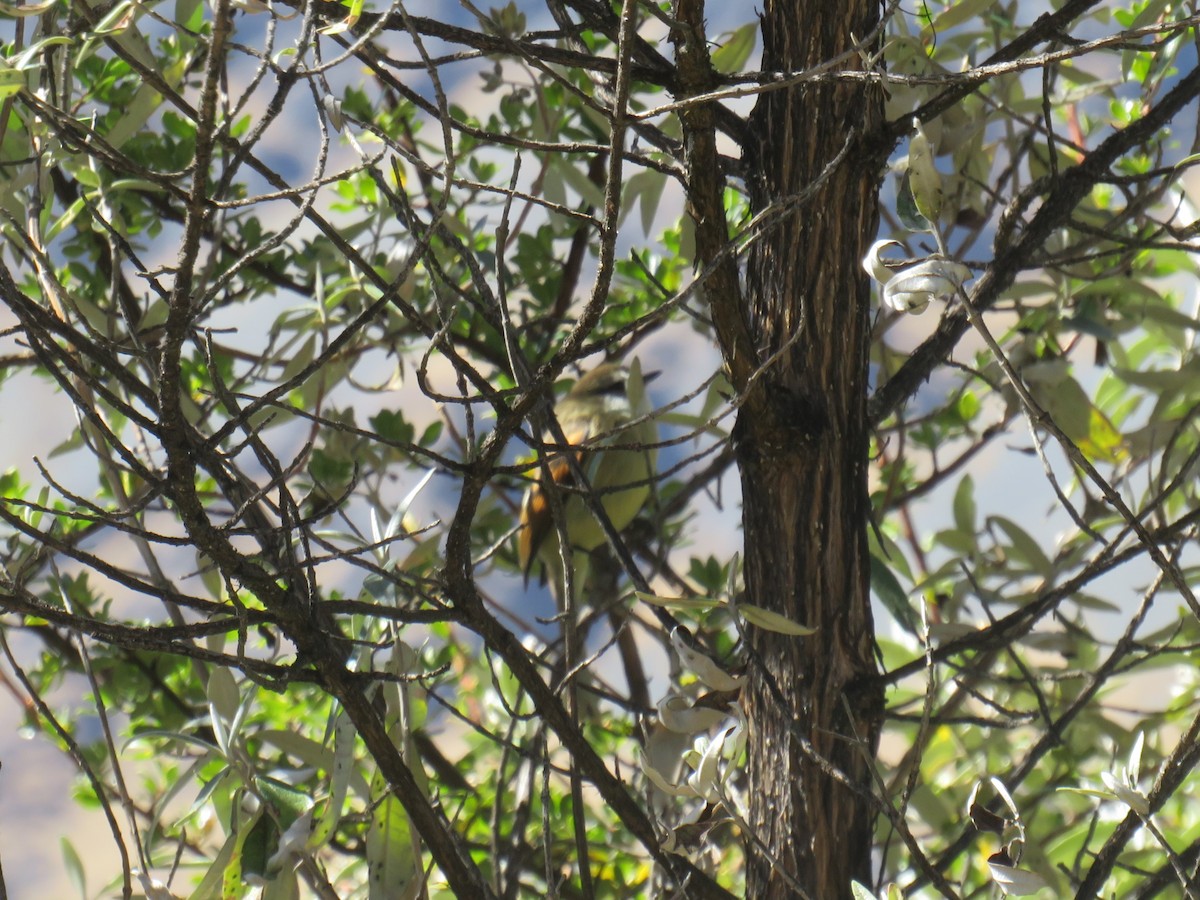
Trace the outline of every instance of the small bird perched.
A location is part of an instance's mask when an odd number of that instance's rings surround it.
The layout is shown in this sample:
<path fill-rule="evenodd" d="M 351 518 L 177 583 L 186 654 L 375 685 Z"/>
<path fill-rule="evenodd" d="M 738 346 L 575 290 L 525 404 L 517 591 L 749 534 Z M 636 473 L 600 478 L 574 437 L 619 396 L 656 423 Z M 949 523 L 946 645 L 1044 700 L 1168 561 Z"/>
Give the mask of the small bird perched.
<path fill-rule="evenodd" d="M 636 517 L 650 493 L 649 481 L 655 470 L 656 426 L 649 420 L 629 424 L 646 413 L 643 384 L 658 373 L 643 378 L 636 359 L 629 368 L 614 362 L 600 364 L 583 376 L 554 408 L 567 445 L 580 448 L 575 455 L 591 489 L 599 494 L 602 505 L 615 530 L 622 530 Z M 519 562 L 527 583 L 535 561 L 541 559 L 548 573 L 557 576 L 562 569 L 553 510 L 543 482 L 547 469 L 555 485 L 565 489 L 575 487 L 575 477 L 567 460 L 558 451 L 549 451 L 555 454 L 527 491 L 522 504 L 518 549 Z M 591 551 L 605 542 L 604 530 L 576 491 L 562 490 L 561 503 L 568 538 L 573 551 Z M 543 439 L 549 444 L 558 443 L 548 434 Z"/>

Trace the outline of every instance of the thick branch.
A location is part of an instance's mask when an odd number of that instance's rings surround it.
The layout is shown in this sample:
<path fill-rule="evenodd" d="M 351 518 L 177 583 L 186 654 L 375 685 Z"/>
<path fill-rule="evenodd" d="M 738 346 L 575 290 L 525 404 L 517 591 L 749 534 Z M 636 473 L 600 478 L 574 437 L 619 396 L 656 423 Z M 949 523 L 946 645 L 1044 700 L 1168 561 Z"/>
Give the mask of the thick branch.
<path fill-rule="evenodd" d="M 701 265 L 710 267 L 703 288 L 731 382 L 739 391 L 749 383 L 758 361 L 754 342 L 750 335 L 735 257 L 725 252 L 729 243 L 729 232 L 724 210 L 725 180 L 717 150 L 714 109 L 718 104 L 706 103 L 679 111 L 685 138 L 685 161 L 688 213 L 695 223 L 697 258 Z M 704 4 L 698 0 L 681 0 L 676 11 L 679 26 L 672 33 L 679 62 L 679 84 L 674 94 L 680 99 L 709 92 L 716 86 L 716 74 L 709 59 L 704 26 Z"/>

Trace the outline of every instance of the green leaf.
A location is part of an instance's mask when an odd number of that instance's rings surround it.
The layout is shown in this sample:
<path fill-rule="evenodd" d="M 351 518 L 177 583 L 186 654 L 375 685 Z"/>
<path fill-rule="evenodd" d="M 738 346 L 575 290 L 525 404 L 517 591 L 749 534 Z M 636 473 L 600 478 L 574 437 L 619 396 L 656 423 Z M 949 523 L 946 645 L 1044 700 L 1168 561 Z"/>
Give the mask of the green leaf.
<path fill-rule="evenodd" d="M 1089 408 L 1089 426 L 1087 438 L 1079 443 L 1080 448 L 1091 461 L 1103 461 L 1113 463 L 1121 462 L 1127 455 L 1122 434 L 1115 428 L 1104 413 L 1095 406 Z"/>
<path fill-rule="evenodd" d="M 236 716 L 241 700 L 240 693 L 230 668 L 215 668 L 210 675 L 207 689 L 208 701 L 218 715 L 227 723 L 232 722 Z"/>
<path fill-rule="evenodd" d="M 319 32 L 328 35 L 336 35 L 348 31 L 353 28 L 361 16 L 365 0 L 350 0 L 349 4 L 343 3 L 343 5 L 348 5 L 349 9 L 347 16 L 342 20 L 319 29 Z"/>
<path fill-rule="evenodd" d="M 322 814 L 314 823 L 312 832 L 306 844 L 308 852 L 314 852 L 327 844 L 334 834 L 342 815 L 351 778 L 354 771 L 354 753 L 356 730 L 345 710 L 340 710 L 336 716 L 333 729 L 334 735 L 334 746 L 331 770 L 328 774 L 330 784 L 329 796 Z"/>
<path fill-rule="evenodd" d="M 765 630 L 787 635 L 798 636 L 806 636 L 815 634 L 816 630 L 800 624 L 779 613 L 754 605 L 746 603 L 737 603 L 736 608 L 737 612 L 749 623 Z"/>
<path fill-rule="evenodd" d="M 667 609 L 675 609 L 683 611 L 709 610 L 721 605 L 722 601 L 718 598 L 708 597 L 681 597 L 677 598 L 665 597 L 639 591 L 634 591 L 635 595 L 641 600 L 655 606 Z"/>
<path fill-rule="evenodd" d="M 53 222 L 46 232 L 44 240 L 49 245 L 62 231 L 72 225 L 76 219 L 86 208 L 86 202 L 82 197 L 73 202 L 61 216 Z"/>
<path fill-rule="evenodd" d="M 382 776 L 377 774 L 373 782 L 372 793 L 376 800 L 367 834 L 366 846 L 369 900 L 411 900 L 418 895 L 423 882 L 419 858 L 415 852 L 414 839 L 409 819 L 401 803 L 391 792 Z"/>
<path fill-rule="evenodd" d="M 917 207 L 911 186 L 910 174 L 906 170 L 901 177 L 897 192 L 897 215 L 902 225 L 911 231 L 920 232 L 928 232 L 933 230 L 929 220 L 923 216 Z"/>
<path fill-rule="evenodd" d="M 281 381 L 287 381 L 296 376 L 310 364 L 315 357 L 316 347 L 316 335 L 309 335 L 298 350 L 289 355 L 280 377 Z"/>
<path fill-rule="evenodd" d="M 67 838 L 63 837 L 60 841 L 60 845 L 67 874 L 72 884 L 78 892 L 81 898 L 87 898 L 86 879 L 83 863 L 73 845 Z"/>
<path fill-rule="evenodd" d="M 735 30 L 723 41 L 718 49 L 712 52 L 710 59 L 713 66 L 717 71 L 728 74 L 740 71 L 752 54 L 757 44 L 759 25 L 757 21 L 751 20 Z"/>
<path fill-rule="evenodd" d="M 16 94 L 26 86 L 26 76 L 24 72 L 18 69 L 4 67 L 0 67 L 0 100 Z"/>
<path fill-rule="evenodd" d="M 960 481 L 956 489 L 953 501 L 953 514 L 956 527 L 959 531 L 967 535 L 973 535 L 977 532 L 976 515 L 976 506 L 974 498 L 974 485 L 972 477 L 967 473 Z"/>
<path fill-rule="evenodd" d="M 947 5 L 946 9 L 935 18 L 933 25 L 934 31 L 940 34 L 949 30 L 972 19 L 978 18 L 986 11 L 990 11 L 995 5 L 995 0 L 958 0 Z M 979 26 L 984 27 L 988 24 L 981 20 Z"/>
<path fill-rule="evenodd" d="M 922 123 L 914 118 L 913 124 L 917 132 L 910 137 L 907 172 L 909 185 L 918 213 L 931 223 L 936 223 L 943 208 L 944 197 L 941 173 L 937 170 L 934 159 L 936 149 L 926 135 Z"/>
<path fill-rule="evenodd" d="M 910 633 L 917 635 L 920 631 L 920 621 L 909 600 L 908 595 L 888 565 L 873 554 L 870 557 L 870 572 L 871 588 L 889 613 Z"/>
<path fill-rule="evenodd" d="M 413 546 L 411 551 L 405 556 L 397 566 L 397 571 L 404 572 L 419 571 L 432 564 L 443 556 L 440 540 L 434 538 L 428 538 L 423 540 L 415 539 L 411 541 Z"/>
<path fill-rule="evenodd" d="M 667 174 L 648 169 L 648 174 L 655 176 L 649 179 L 640 197 L 639 203 L 640 211 L 640 220 L 643 231 L 649 235 L 652 231 L 653 225 L 661 204 L 661 199 L 668 180 Z"/>
<path fill-rule="evenodd" d="M 223 896 L 222 886 L 224 881 L 225 874 L 239 849 L 241 832 L 228 837 L 220 849 L 208 864 L 208 868 L 200 882 L 189 896 L 187 900 L 216 900 Z"/>
<path fill-rule="evenodd" d="M 1047 413 L 1062 432 L 1092 461 L 1118 462 L 1125 454 L 1120 433 L 1092 402 L 1080 384 L 1067 373 L 1066 360 L 1052 360 L 1025 367 L 1023 373 L 1027 379 L 1030 394 L 1041 408 Z"/>
<path fill-rule="evenodd" d="M 240 810 L 240 804 L 235 804 L 233 815 L 239 818 L 236 834 L 232 836 L 234 845 L 226 863 L 221 872 L 220 897 L 225 898 L 239 897 L 245 878 L 245 859 L 247 842 L 251 843 L 249 854 L 252 861 L 257 860 L 260 872 L 266 858 L 260 847 L 264 836 L 262 832 L 255 829 L 265 814 L 261 808 L 249 816 L 243 816 Z"/>
<path fill-rule="evenodd" d="M 269 815 L 260 810 L 253 824 L 246 833 L 238 855 L 235 861 L 238 879 L 243 882 L 249 877 L 265 879 L 267 875 L 267 862 L 278 846 L 279 828 Z M 226 875 L 227 886 L 233 881 L 233 868 Z"/>
<path fill-rule="evenodd" d="M 284 871 L 272 873 L 271 877 L 263 889 L 260 900 L 297 900 L 300 896 L 298 876 L 298 869 L 289 869 Z"/>
<path fill-rule="evenodd" d="M 604 188 L 592 181 L 582 169 L 576 167 L 570 159 L 555 155 L 550 158 L 550 168 L 560 174 L 564 183 L 573 189 L 585 203 L 598 209 L 603 208 L 604 202 Z"/>
<path fill-rule="evenodd" d="M 306 792 L 275 778 L 267 777 L 258 777 L 254 783 L 265 799 L 269 801 L 277 812 L 281 824 L 286 828 L 307 811 L 311 804 L 311 799 Z"/>
<path fill-rule="evenodd" d="M 989 524 L 1002 530 L 1009 539 L 1011 555 L 1025 562 L 1031 570 L 1048 579 L 1053 575 L 1054 565 L 1035 539 L 1013 521 L 1001 516 L 990 516 L 987 520 Z"/>
<path fill-rule="evenodd" d="M 955 410 L 960 418 L 965 423 L 969 423 L 974 420 L 980 411 L 981 404 L 977 395 L 972 390 L 964 390 L 960 395 L 955 405 Z"/>
<path fill-rule="evenodd" d="M 383 410 L 369 420 L 370 425 L 382 439 L 399 444 L 411 444 L 415 435 L 415 428 L 407 422 L 401 410 Z"/>

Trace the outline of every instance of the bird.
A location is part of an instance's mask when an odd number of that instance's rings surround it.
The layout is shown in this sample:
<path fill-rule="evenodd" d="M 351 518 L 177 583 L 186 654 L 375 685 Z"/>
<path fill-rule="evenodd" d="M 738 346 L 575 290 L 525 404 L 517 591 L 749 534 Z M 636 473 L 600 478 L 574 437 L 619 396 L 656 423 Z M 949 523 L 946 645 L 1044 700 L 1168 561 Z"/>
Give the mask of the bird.
<path fill-rule="evenodd" d="M 555 406 L 555 414 L 567 445 L 580 448 L 574 453 L 590 489 L 598 493 L 603 508 L 615 530 L 620 531 L 630 524 L 646 503 L 655 469 L 656 425 L 645 415 L 643 384 L 660 374 L 656 372 L 643 376 L 636 359 L 629 367 L 616 362 L 603 362 L 584 374 Z M 527 585 L 535 564 L 540 560 L 544 571 L 561 592 L 561 559 L 554 510 L 543 480 L 547 474 L 562 492 L 560 504 L 571 550 L 586 553 L 605 543 L 605 532 L 578 492 L 566 490 L 577 487 L 573 468 L 561 451 L 550 448 L 551 457 L 525 492 L 521 508 L 518 547 L 519 565 Z M 559 444 L 549 433 L 542 438 L 549 445 Z"/>

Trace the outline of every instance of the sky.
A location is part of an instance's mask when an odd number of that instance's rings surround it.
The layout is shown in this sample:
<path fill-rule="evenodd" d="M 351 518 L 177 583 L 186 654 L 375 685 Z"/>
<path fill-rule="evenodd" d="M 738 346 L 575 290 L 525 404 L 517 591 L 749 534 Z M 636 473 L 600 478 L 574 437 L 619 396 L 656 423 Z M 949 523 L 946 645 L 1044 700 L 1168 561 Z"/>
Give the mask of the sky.
<path fill-rule="evenodd" d="M 106 829 L 97 815 L 81 811 L 69 797 L 74 767 L 41 737 L 31 737 L 20 727 L 22 712 L 7 693 L 0 694 L 0 856 L 10 898 L 72 897 L 56 838 L 68 833 L 94 874 L 110 871 L 114 857 Z M 96 485 L 92 470 L 73 466 L 70 457 L 49 459 L 48 448 L 72 435 L 76 424 L 68 403 L 42 379 L 18 373 L 0 389 L 0 422 L 23 424 L 7 429 L 0 468 L 16 465 L 29 472 L 34 455 L 44 459 L 67 486 L 89 495 Z M 970 466 L 982 515 L 990 509 L 1018 519 L 1049 548 L 1068 525 L 1066 515 L 1052 508 L 1039 463 L 1030 454 L 1009 452 L 1014 444 L 1006 441 L 983 452 Z M 655 403 L 666 404 L 695 386 L 696 372 L 711 373 L 720 363 L 711 343 L 680 330 L 654 336 L 639 348 L 644 367 L 665 373 L 650 388 Z M 707 506 L 692 524 L 690 553 L 725 552 L 737 541 L 738 483 L 733 472 L 723 482 L 723 507 Z M 297 134 L 311 134 L 310 108 L 278 123 L 269 137 L 267 159 L 284 175 L 304 179 L 312 172 L 315 143 L 295 140 Z M 919 502 L 916 513 L 924 529 L 935 530 L 947 525 L 953 483 Z M 461 77 L 448 79 L 447 88 L 457 102 L 469 107 L 490 102 L 474 69 L 464 66 Z M 243 311 L 216 320 L 215 325 L 237 325 L 251 347 L 279 310 L 263 308 L 246 317 Z M 461 5 L 429 0 L 408 5 L 409 12 L 463 23 L 471 20 Z M 737 4 L 711 4 L 709 25 L 713 34 L 739 24 L 747 9 Z M 417 516 L 431 519 L 452 494 L 452 485 L 434 485 L 416 508 Z M 150 264 L 169 264 L 174 258 L 176 233 L 168 228 L 146 254 Z M 1112 590 L 1132 595 L 1150 576 L 1146 568 L 1133 567 L 1114 578 Z M 248 43 L 261 39 L 265 17 L 240 16 L 238 39 Z M 551 26 L 541 2 L 522 2 L 531 31 Z M 654 224 L 660 227 L 675 217 L 682 203 L 678 193 L 667 193 Z M 936 311 L 907 323 L 913 344 L 936 324 Z M 338 143 L 330 166 L 353 164 L 357 157 L 351 147 Z M 362 74 L 352 66 L 332 78 L 334 92 Z M 523 590 L 515 576 L 499 588 L 519 599 Z M 281 23 L 277 47 L 285 46 L 296 23 Z M 358 397 L 359 421 L 364 422 L 375 410 Z M 248 63 L 230 73 L 233 81 L 250 76 Z M 260 111 L 270 92 L 256 95 L 251 114 Z M 378 395 L 379 409 L 396 403 L 396 397 Z M 688 449 L 663 452 L 663 466 Z M 1036 18 L 1039 8 L 1023 5 L 1021 15 Z M 405 495 L 412 483 L 396 484 L 396 497 Z M 74 683 L 64 697 L 78 696 L 82 686 Z M 1031 492 L 1014 491 L 1013 485 L 1035 485 Z M 550 599 L 542 595 L 536 601 L 548 612 Z M 929 389 L 931 398 L 939 395 L 936 381 Z M 887 616 L 878 610 L 879 622 L 887 623 Z"/>

